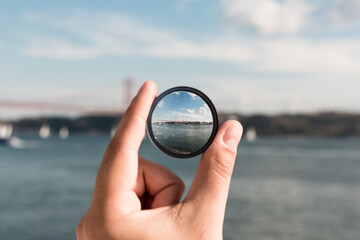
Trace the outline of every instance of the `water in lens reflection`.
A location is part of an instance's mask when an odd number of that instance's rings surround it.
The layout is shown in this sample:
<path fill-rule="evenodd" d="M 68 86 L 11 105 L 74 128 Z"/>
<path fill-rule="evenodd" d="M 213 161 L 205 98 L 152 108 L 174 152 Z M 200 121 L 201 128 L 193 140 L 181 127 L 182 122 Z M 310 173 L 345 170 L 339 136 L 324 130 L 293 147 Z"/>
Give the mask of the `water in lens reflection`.
<path fill-rule="evenodd" d="M 206 143 L 210 137 L 212 132 L 213 127 L 212 123 L 202 125 L 198 123 L 181 124 L 177 124 L 169 123 L 171 124 L 159 123 L 153 123 L 152 125 L 153 131 L 155 138 L 163 147 L 172 152 L 178 154 L 190 154 L 202 148 Z"/>

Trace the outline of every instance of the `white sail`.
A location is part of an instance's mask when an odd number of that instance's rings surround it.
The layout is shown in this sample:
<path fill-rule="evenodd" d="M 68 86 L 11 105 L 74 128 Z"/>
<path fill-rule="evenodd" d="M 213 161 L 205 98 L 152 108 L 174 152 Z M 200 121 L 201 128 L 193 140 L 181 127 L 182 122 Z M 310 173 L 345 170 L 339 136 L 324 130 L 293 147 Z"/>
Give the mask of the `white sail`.
<path fill-rule="evenodd" d="M 256 130 L 254 127 L 249 127 L 246 132 L 245 134 L 245 138 L 246 140 L 251 142 L 256 140 L 257 137 Z"/>
<path fill-rule="evenodd" d="M 69 129 L 66 127 L 61 127 L 59 131 L 59 137 L 62 139 L 67 139 L 69 136 Z"/>
<path fill-rule="evenodd" d="M 39 136 L 44 139 L 46 139 L 50 137 L 51 133 L 50 126 L 48 124 L 44 124 L 44 126 L 43 124 L 39 131 Z"/>
<path fill-rule="evenodd" d="M 0 138 L 5 139 L 9 139 L 12 135 L 13 129 L 13 125 L 11 124 L 1 124 L 0 127 Z"/>

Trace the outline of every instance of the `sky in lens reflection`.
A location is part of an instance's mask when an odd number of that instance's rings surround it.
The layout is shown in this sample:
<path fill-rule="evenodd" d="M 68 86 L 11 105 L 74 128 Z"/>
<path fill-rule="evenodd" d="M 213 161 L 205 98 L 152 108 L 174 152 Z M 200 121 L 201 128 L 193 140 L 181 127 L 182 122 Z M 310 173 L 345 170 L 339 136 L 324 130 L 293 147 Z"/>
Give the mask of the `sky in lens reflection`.
<path fill-rule="evenodd" d="M 212 122 L 213 120 L 212 115 L 210 110 L 208 106 L 202 98 L 195 94 L 190 92 L 182 91 L 178 91 L 167 95 L 161 99 L 154 110 L 152 118 L 152 122 L 175 121 L 189 121 Z"/>

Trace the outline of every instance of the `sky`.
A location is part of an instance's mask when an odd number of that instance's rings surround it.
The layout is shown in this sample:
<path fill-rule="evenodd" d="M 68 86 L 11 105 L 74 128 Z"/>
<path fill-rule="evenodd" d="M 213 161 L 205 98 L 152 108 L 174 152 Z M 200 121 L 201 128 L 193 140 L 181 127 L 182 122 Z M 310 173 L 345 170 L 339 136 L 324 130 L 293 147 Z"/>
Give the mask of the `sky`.
<path fill-rule="evenodd" d="M 95 106 L 120 108 L 123 99 L 122 80 L 128 77 L 135 79 L 135 90 L 146 80 L 153 80 L 158 85 L 159 93 L 169 88 L 183 85 L 198 88 L 210 97 L 219 111 L 232 111 L 245 114 L 268 114 L 328 111 L 345 111 L 360 112 L 360 0 L 220 0 L 96 1 L 57 1 L 53 0 L 43 1 L 5 1 L 1 0 L 0 15 L 0 99 L 24 101 L 45 101 Z M 45 114 L 41 111 L 0 109 L 0 117 L 19 116 L 26 114 Z"/>
<path fill-rule="evenodd" d="M 213 118 L 209 107 L 203 99 L 196 94 L 190 92 L 184 91 L 178 91 L 169 94 L 165 96 L 159 101 L 154 110 L 152 117 L 152 122 L 167 121 L 188 121 L 213 122 Z"/>

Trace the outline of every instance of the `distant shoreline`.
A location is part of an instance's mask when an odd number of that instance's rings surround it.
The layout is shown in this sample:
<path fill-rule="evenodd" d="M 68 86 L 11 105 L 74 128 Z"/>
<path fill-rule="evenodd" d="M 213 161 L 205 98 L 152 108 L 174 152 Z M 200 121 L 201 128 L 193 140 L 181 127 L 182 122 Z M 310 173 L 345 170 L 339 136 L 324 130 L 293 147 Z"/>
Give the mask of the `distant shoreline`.
<path fill-rule="evenodd" d="M 243 124 L 245 132 L 250 128 L 255 129 L 257 136 L 270 136 L 319 137 L 360 137 L 360 114 L 356 114 L 335 112 L 323 112 L 325 113 L 307 114 L 284 114 L 271 116 L 258 114 L 259 115 L 246 115 L 230 113 L 220 113 L 219 116 L 220 123 L 224 122 L 227 120 L 234 119 L 239 121 Z M 0 120 L 0 124 L 12 124 L 14 129 L 13 133 L 15 134 L 27 132 L 37 133 L 44 124 L 48 124 L 52 132 L 58 131 L 63 127 L 69 128 L 70 133 L 108 133 L 117 126 L 122 116 L 81 116 L 76 118 L 70 117 L 50 117 L 28 118 L 13 120 Z M 181 125 L 181 121 L 176 123 Z"/>

